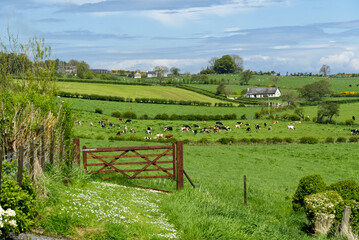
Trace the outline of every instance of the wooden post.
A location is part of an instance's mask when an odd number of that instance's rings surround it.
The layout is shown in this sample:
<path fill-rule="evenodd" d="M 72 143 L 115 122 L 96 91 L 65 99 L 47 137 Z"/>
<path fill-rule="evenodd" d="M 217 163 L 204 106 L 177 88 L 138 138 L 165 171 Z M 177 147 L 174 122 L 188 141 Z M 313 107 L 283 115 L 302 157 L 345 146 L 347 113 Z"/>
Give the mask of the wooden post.
<path fill-rule="evenodd" d="M 349 240 L 354 239 L 350 232 L 349 227 L 350 227 L 350 223 L 349 223 L 351 211 L 351 207 L 347 206 L 345 206 L 342 220 L 340 230 L 340 235 L 341 235 L 348 238 Z"/>
<path fill-rule="evenodd" d="M 50 152 L 49 156 L 51 165 L 55 164 L 54 163 L 54 155 L 55 149 L 54 151 L 55 146 L 54 139 L 55 138 L 54 133 L 54 129 L 52 126 L 51 130 L 51 134 L 50 147 Z"/>
<path fill-rule="evenodd" d="M 186 176 L 193 188 L 195 188 L 195 186 L 193 182 L 192 181 L 189 176 L 183 168 L 183 172 L 185 176 Z"/>
<path fill-rule="evenodd" d="M 176 151 L 175 153 L 176 148 L 175 145 L 176 147 L 175 143 L 172 143 L 172 148 L 173 148 L 172 152 L 173 154 L 172 158 L 173 162 L 173 179 L 176 179 Z"/>
<path fill-rule="evenodd" d="M 247 205 L 247 196 L 246 181 L 246 177 L 244 174 L 244 205 Z"/>
<path fill-rule="evenodd" d="M 74 147 L 74 159 L 76 163 L 80 166 L 80 140 L 78 138 L 74 138 L 76 139 L 73 139 Z"/>
<path fill-rule="evenodd" d="M 87 171 L 87 152 L 85 151 L 83 151 L 83 166 L 86 173 Z M 84 147 L 81 149 L 85 150 L 86 148 L 86 146 L 82 146 Z"/>
<path fill-rule="evenodd" d="M 40 144 L 40 163 L 43 173 L 45 170 L 45 139 L 44 134 L 45 134 L 44 130 L 44 126 L 41 126 L 40 129 L 41 133 Z"/>
<path fill-rule="evenodd" d="M 23 168 L 23 164 L 24 150 L 23 146 L 21 146 L 19 147 L 19 151 L 18 168 L 18 173 L 17 180 L 20 187 L 22 186 L 22 182 Z"/>
<path fill-rule="evenodd" d="M 35 168 L 34 164 L 35 160 L 35 145 L 34 141 L 35 141 L 33 138 L 30 142 L 30 177 L 32 182 L 34 182 L 35 176 Z"/>
<path fill-rule="evenodd" d="M 1 186 L 2 174 L 2 170 L 3 156 L 2 150 L 0 148 L 0 195 L 1 193 Z"/>
<path fill-rule="evenodd" d="M 183 189 L 183 142 L 181 141 L 177 141 L 177 146 L 176 150 L 177 154 L 176 153 L 177 157 L 177 190 Z"/>
<path fill-rule="evenodd" d="M 64 141 L 63 137 L 63 133 L 61 133 L 60 142 L 60 150 L 59 148 L 60 153 L 59 156 L 60 154 L 59 159 L 61 163 L 63 159 L 64 150 L 63 147 L 64 149 L 63 139 Z"/>

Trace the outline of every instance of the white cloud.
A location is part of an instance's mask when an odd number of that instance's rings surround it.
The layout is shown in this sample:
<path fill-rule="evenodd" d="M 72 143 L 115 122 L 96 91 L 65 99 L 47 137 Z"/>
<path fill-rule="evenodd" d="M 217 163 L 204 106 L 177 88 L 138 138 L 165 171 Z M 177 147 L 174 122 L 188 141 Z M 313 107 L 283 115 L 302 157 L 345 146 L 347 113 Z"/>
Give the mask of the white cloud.
<path fill-rule="evenodd" d="M 280 46 L 275 46 L 271 48 L 273 49 L 277 49 L 275 50 L 284 49 L 288 49 L 291 47 L 288 45 L 284 45 Z"/>
<path fill-rule="evenodd" d="M 338 54 L 328 55 L 330 56 L 322 57 L 320 60 L 320 64 L 327 64 L 331 66 L 332 67 L 346 69 L 350 69 L 359 70 L 359 52 L 351 51 L 345 51 Z"/>
<path fill-rule="evenodd" d="M 99 62 L 95 62 L 91 64 L 97 68 L 112 69 L 123 69 L 134 70 L 139 69 L 142 71 L 147 71 L 151 70 L 156 66 L 165 66 L 169 68 L 173 67 L 177 67 L 183 70 L 194 65 L 201 65 L 205 66 L 209 59 L 198 58 L 200 59 L 149 59 L 127 60 L 122 61 L 102 62 L 104 61 Z"/>
<path fill-rule="evenodd" d="M 241 29 L 237 27 L 231 27 L 233 28 L 228 28 L 224 29 L 224 32 L 228 33 L 240 31 Z"/>

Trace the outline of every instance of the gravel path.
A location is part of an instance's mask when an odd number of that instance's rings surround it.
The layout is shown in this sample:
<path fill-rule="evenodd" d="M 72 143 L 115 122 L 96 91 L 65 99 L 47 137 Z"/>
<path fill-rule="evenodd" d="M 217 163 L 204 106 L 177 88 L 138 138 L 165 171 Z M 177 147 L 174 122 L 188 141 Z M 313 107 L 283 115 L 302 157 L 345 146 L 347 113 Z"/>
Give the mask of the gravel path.
<path fill-rule="evenodd" d="M 36 235 L 37 234 L 26 234 L 22 233 L 16 236 L 16 235 L 9 236 L 12 237 L 9 239 L 14 240 L 70 240 L 72 239 L 64 238 L 52 237 Z"/>

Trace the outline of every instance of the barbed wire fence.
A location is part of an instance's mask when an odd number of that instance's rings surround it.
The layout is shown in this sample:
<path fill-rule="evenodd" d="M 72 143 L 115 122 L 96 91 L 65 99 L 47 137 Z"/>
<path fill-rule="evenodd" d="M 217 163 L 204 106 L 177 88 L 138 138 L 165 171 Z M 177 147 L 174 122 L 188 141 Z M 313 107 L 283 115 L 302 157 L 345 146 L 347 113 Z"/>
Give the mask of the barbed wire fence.
<path fill-rule="evenodd" d="M 64 134 L 59 132 L 59 137 L 55 138 L 56 131 L 52 127 L 50 134 L 45 134 L 44 127 L 40 125 L 40 136 L 36 138 L 30 139 L 30 143 L 24 146 L 16 146 L 17 151 L 9 153 L 4 153 L 0 148 L 0 194 L 4 176 L 10 177 L 17 181 L 21 188 L 23 179 L 23 173 L 26 172 L 30 178 L 32 182 L 35 182 L 39 175 L 43 175 L 45 172 L 46 163 L 53 165 L 59 161 L 63 161 L 65 153 Z M 80 165 L 80 153 L 79 140 L 74 138 L 73 143 L 73 147 L 70 153 L 73 158 L 69 163 L 72 165 L 73 159 Z"/>

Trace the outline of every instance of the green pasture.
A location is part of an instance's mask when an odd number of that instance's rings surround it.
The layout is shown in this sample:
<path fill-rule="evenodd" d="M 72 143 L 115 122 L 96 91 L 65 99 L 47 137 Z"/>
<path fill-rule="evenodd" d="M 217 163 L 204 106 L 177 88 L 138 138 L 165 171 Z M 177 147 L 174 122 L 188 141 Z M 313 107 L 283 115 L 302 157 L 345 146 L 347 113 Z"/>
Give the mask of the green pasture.
<path fill-rule="evenodd" d="M 179 232 L 182 239 L 310 239 L 314 238 L 304 230 L 307 222 L 303 213 L 294 213 L 291 207 L 291 198 L 301 177 L 311 174 L 321 174 L 328 185 L 341 180 L 350 179 L 359 180 L 357 170 L 359 169 L 357 144 L 321 144 L 311 145 L 298 144 L 294 145 L 204 145 L 198 146 L 184 145 L 184 168 L 196 186 L 194 190 L 186 178 L 184 190 L 175 192 L 175 181 L 169 179 L 151 180 L 135 180 L 125 181 L 124 185 L 138 185 L 170 190 L 174 192 L 161 198 L 160 209 L 166 213 L 169 220 Z M 154 145 L 152 143 L 81 139 L 81 145 L 91 147 Z M 243 178 L 245 174 L 247 181 L 247 188 L 248 206 L 243 205 Z M 99 175 L 103 177 L 109 176 L 116 179 L 115 175 Z"/>
<path fill-rule="evenodd" d="M 123 97 L 128 98 L 156 98 L 161 99 L 184 100 L 188 100 L 195 101 L 216 103 L 217 102 L 224 102 L 219 100 L 215 99 L 196 93 L 186 90 L 173 87 L 163 86 L 142 86 L 107 84 L 89 83 L 67 82 L 57 82 L 57 88 L 61 91 L 83 94 L 95 94 L 102 95 Z"/>
<path fill-rule="evenodd" d="M 191 114 L 216 115 L 232 114 L 236 113 L 238 118 L 244 114 L 246 114 L 248 118 L 254 118 L 254 113 L 262 108 L 258 106 L 238 107 L 215 107 L 199 106 L 160 104 L 125 102 L 99 101 L 101 100 L 74 99 L 70 98 L 59 98 L 60 101 L 64 100 L 72 103 L 75 109 L 81 112 L 85 112 L 94 113 L 96 108 L 103 110 L 103 115 L 96 115 L 90 119 L 97 119 L 106 117 L 110 117 L 112 113 L 118 111 L 122 113 L 129 111 L 136 113 L 138 119 L 139 118 L 146 113 L 150 118 L 154 118 L 157 114 L 161 114 L 165 113 L 169 115 L 176 114 L 180 115 Z"/>

